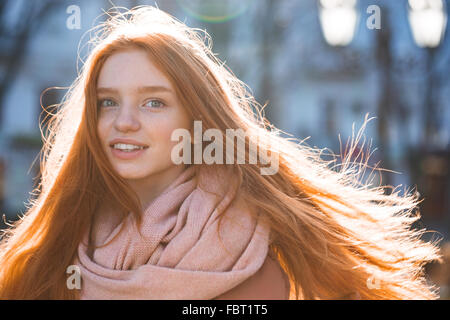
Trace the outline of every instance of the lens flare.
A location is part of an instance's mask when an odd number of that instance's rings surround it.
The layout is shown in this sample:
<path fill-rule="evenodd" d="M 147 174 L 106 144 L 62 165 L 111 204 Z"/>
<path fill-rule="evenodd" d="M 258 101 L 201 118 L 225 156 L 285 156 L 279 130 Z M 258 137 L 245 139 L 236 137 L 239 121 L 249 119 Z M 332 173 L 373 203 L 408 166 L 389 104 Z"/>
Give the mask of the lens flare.
<path fill-rule="evenodd" d="M 178 5 L 190 16 L 201 21 L 211 23 L 222 23 L 233 19 L 241 15 L 246 12 L 250 4 L 254 0 L 231 0 L 227 1 L 219 0 L 177 0 Z"/>

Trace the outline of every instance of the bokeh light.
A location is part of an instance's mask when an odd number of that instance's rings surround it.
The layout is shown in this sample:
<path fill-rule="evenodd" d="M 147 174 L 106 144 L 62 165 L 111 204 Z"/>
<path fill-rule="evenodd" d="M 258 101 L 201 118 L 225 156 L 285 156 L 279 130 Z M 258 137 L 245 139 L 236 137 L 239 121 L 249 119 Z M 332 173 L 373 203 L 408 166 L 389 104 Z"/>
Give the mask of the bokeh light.
<path fill-rule="evenodd" d="M 246 12 L 250 4 L 253 0 L 231 0 L 227 1 L 219 0 L 177 0 L 178 5 L 185 11 L 185 13 L 194 18 L 201 21 L 211 23 L 219 23 L 228 21 L 240 16 Z"/>
<path fill-rule="evenodd" d="M 418 46 L 423 47 L 435 48 L 439 45 L 444 34 L 447 21 L 447 16 L 444 8 L 444 4 L 442 0 L 409 0 L 408 2 L 410 7 L 409 14 L 409 19 L 414 39 Z"/>
<path fill-rule="evenodd" d="M 358 19 L 358 15 L 355 8 L 356 4 L 356 0 L 321 0 L 319 3 L 320 10 L 319 17 L 325 39 L 331 46 L 344 46 L 349 44 L 353 39 Z"/>

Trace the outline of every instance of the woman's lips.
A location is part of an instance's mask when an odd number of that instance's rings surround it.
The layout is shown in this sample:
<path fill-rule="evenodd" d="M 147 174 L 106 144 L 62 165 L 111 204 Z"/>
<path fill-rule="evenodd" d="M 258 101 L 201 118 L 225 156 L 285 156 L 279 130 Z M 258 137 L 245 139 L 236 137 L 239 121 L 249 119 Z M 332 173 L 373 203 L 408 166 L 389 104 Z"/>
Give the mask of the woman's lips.
<path fill-rule="evenodd" d="M 137 158 L 143 154 L 148 148 L 149 147 L 142 149 L 138 149 L 131 151 L 124 151 L 117 149 L 113 148 L 115 147 L 110 147 L 112 150 L 112 155 L 116 157 L 123 160 L 129 160 Z"/>

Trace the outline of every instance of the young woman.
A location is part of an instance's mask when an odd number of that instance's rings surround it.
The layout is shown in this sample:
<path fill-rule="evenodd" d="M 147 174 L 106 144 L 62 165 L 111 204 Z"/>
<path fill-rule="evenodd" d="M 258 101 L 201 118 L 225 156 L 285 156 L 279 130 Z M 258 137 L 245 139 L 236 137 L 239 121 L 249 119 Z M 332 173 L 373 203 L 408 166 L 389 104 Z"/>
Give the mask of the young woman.
<path fill-rule="evenodd" d="M 418 201 L 414 195 L 385 194 L 383 187 L 372 187 L 359 181 L 366 165 L 349 162 L 361 134 L 353 142 L 339 172 L 320 158 L 320 151 L 282 137 L 261 115 L 258 104 L 238 79 L 215 57 L 201 35 L 157 8 L 142 6 L 127 12 L 111 15 L 108 21 L 99 25 L 92 48 L 80 74 L 50 124 L 43 150 L 41 188 L 24 217 L 8 230 L 0 245 L 0 298 L 7 299 L 338 299 L 346 298 L 377 299 L 436 299 L 438 293 L 424 281 L 423 266 L 428 262 L 440 258 L 437 245 L 420 240 L 423 230 L 411 230 L 410 225 L 420 217 L 415 211 Z M 238 132 L 236 144 L 230 147 L 229 132 Z M 189 133 L 189 139 L 180 142 L 178 131 Z M 77 271 L 82 281 L 77 286 Z M 276 169 L 267 173 L 268 165 Z M 203 128 L 198 136 L 198 124 Z M 203 159 L 197 159 L 199 149 Z"/>

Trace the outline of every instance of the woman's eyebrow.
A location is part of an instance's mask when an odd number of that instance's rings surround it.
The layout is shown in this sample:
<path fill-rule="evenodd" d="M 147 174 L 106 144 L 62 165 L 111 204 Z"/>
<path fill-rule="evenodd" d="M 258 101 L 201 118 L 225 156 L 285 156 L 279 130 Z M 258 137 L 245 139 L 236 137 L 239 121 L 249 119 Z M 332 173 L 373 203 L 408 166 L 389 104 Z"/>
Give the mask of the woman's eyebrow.
<path fill-rule="evenodd" d="M 173 92 L 170 88 L 163 86 L 145 86 L 141 87 L 138 87 L 135 91 L 138 93 L 145 93 L 164 92 L 173 93 Z M 97 93 L 117 93 L 118 91 L 117 89 L 108 87 L 100 87 L 98 88 L 97 89 Z"/>

